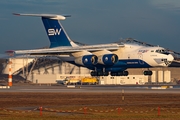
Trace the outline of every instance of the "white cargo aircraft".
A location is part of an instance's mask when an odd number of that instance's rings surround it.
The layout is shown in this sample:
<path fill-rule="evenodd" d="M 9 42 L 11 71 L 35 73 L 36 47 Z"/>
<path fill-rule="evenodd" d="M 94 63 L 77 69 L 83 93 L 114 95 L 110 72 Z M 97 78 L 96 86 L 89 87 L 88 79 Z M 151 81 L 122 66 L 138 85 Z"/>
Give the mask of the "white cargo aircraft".
<path fill-rule="evenodd" d="M 67 34 L 64 29 L 59 20 L 65 20 L 67 16 L 58 15 L 50 14 L 15 14 L 13 15 L 26 16 L 30 16 L 41 17 L 46 31 L 50 41 L 50 48 L 46 49 L 21 50 L 15 50 L 13 54 L 25 54 L 41 56 L 57 56 L 62 60 L 73 64 L 78 66 L 82 66 L 92 70 L 91 75 L 94 76 L 105 76 L 109 75 L 116 76 L 127 76 L 129 71 L 124 71 L 128 68 L 148 68 L 144 73 L 144 75 L 152 75 L 152 71 L 149 70 L 149 68 L 154 67 L 165 67 L 169 66 L 174 59 L 175 58 L 162 47 L 152 47 L 144 46 L 136 44 L 118 43 L 107 44 L 91 45 L 87 45 L 81 46 L 72 41 Z"/>

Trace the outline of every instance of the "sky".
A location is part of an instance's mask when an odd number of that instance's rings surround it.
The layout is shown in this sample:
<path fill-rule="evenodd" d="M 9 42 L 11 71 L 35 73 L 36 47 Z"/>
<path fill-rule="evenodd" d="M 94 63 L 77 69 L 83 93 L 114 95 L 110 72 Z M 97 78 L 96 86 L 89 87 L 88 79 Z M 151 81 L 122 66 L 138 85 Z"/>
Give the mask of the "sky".
<path fill-rule="evenodd" d="M 0 53 L 3 53 L 8 50 L 13 50 L 32 49 L 44 47 L 49 45 L 49 41 L 47 36 L 43 25 L 41 19 L 37 17 L 17 16 L 12 15 L 12 13 L 38 13 L 59 14 L 70 15 L 73 16 L 61 22 L 67 33 L 71 39 L 82 43 L 89 44 L 99 44 L 115 42 L 121 40 L 119 39 L 132 38 L 141 41 L 173 50 L 180 53 L 180 0 L 111 0 L 113 1 L 105 0 L 1 0 L 0 3 Z"/>

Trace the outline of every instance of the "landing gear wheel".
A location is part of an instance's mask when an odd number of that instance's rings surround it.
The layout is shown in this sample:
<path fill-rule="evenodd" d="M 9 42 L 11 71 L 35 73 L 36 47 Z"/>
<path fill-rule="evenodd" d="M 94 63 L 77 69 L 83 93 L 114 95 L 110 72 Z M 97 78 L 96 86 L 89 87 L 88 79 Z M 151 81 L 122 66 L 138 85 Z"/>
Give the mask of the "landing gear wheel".
<path fill-rule="evenodd" d="M 116 76 L 118 74 L 115 72 L 111 72 L 111 76 Z"/>
<path fill-rule="evenodd" d="M 97 76 L 97 72 L 93 71 L 91 72 L 91 76 Z"/>
<path fill-rule="evenodd" d="M 107 72 L 103 72 L 104 77 L 105 76 L 108 76 L 110 74 Z"/>
<path fill-rule="evenodd" d="M 103 72 L 97 72 L 97 76 L 103 76 Z"/>
<path fill-rule="evenodd" d="M 128 76 L 129 72 L 127 71 L 123 71 L 123 75 L 126 76 Z"/>
<path fill-rule="evenodd" d="M 152 75 L 152 71 L 144 71 L 144 73 L 143 71 L 144 75 L 148 75 L 151 76 Z"/>
<path fill-rule="evenodd" d="M 111 76 L 128 76 L 129 72 L 128 74 L 128 71 L 120 71 L 118 72 L 111 72 Z"/>
<path fill-rule="evenodd" d="M 98 71 L 100 72 L 92 71 L 91 74 L 91 76 L 108 76 L 110 74 L 108 72 L 104 72 Z"/>

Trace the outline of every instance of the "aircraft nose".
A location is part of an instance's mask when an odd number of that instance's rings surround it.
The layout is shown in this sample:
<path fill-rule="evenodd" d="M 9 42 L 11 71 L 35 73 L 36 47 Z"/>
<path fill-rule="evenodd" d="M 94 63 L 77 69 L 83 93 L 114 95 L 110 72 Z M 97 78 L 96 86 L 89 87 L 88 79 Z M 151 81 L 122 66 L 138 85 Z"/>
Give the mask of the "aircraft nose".
<path fill-rule="evenodd" d="M 167 57 L 167 61 L 164 61 L 167 66 L 169 66 L 172 62 L 174 59 L 173 55 L 171 54 L 170 53 Z"/>
<path fill-rule="evenodd" d="M 169 54 L 167 58 L 168 63 L 169 62 L 171 62 L 175 59 L 174 58 L 172 54 Z"/>

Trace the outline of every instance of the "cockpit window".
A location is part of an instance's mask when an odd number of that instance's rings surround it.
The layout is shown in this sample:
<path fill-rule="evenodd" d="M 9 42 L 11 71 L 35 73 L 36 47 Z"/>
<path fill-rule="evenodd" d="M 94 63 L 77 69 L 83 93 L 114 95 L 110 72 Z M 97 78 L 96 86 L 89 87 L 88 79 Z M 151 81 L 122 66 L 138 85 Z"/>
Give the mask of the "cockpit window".
<path fill-rule="evenodd" d="M 157 50 L 155 51 L 159 53 L 161 51 Z"/>
<path fill-rule="evenodd" d="M 156 50 L 157 53 L 166 54 L 170 54 L 164 49 L 160 49 Z"/>

